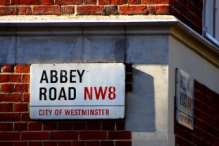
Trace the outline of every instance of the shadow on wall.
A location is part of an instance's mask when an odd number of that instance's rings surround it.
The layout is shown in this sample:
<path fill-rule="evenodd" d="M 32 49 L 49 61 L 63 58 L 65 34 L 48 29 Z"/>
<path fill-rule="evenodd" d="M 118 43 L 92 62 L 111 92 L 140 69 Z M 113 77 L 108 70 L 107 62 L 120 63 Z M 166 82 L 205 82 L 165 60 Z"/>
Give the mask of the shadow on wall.
<path fill-rule="evenodd" d="M 154 87 L 154 78 L 150 75 L 142 71 L 136 67 L 134 65 L 133 70 L 133 80 L 132 85 L 133 83 L 133 88 L 132 92 L 128 92 L 126 95 L 126 130 L 129 130 L 135 132 L 143 132 L 147 131 L 148 132 L 152 132 L 156 131 L 156 127 L 155 114 L 156 116 L 155 109 L 155 97 L 154 92 L 155 94 Z"/>

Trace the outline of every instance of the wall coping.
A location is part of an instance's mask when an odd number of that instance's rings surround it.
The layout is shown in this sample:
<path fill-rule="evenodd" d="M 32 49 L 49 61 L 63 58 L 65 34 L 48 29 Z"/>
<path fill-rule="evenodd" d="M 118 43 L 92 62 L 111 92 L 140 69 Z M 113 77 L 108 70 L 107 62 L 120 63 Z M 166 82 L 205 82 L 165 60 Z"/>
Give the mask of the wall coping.
<path fill-rule="evenodd" d="M 53 15 L 45 16 L 34 15 L 30 16 L 0 16 L 0 35 L 13 35 L 17 36 L 22 35 L 38 35 L 36 36 L 45 35 L 76 35 L 81 34 L 83 35 L 87 34 L 92 35 L 141 35 L 150 34 L 165 35 L 169 35 L 175 38 L 207 60 L 217 67 L 219 68 L 219 48 L 212 43 L 201 35 L 197 33 L 192 29 L 172 15 L 136 15 L 130 16 L 126 15 L 122 16 L 121 15 L 111 16 L 70 16 L 57 16 Z M 10 29 L 5 29 L 5 27 L 10 27 Z M 47 29 L 51 30 L 46 32 Z M 110 31 L 113 29 L 115 31 Z M 104 27 L 97 27 L 102 26 Z"/>

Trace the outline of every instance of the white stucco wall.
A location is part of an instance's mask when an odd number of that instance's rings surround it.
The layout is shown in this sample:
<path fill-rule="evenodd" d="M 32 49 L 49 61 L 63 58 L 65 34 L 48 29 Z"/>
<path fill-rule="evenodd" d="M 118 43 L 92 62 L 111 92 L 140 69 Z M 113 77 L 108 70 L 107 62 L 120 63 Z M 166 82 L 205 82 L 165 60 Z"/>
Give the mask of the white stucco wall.
<path fill-rule="evenodd" d="M 179 68 L 190 74 L 196 80 L 216 92 L 219 93 L 219 85 L 218 87 L 219 79 L 219 68 L 213 65 L 205 59 L 193 51 L 185 45 L 171 36 L 169 38 L 169 68 L 169 73 L 168 77 L 169 87 L 168 92 L 169 90 L 168 97 L 168 121 L 169 141 L 169 145 L 174 145 L 174 106 L 175 86 L 175 72 L 176 68 Z"/>

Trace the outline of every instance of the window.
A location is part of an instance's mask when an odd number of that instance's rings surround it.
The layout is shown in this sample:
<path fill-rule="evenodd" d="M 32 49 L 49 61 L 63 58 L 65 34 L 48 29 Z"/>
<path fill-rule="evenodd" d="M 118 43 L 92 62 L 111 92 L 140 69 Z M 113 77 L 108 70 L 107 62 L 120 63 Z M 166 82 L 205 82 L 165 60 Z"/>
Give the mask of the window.
<path fill-rule="evenodd" d="M 204 0 L 204 7 L 203 12 L 204 12 L 203 16 L 204 21 L 203 30 L 203 35 L 213 42 L 215 44 L 219 46 L 219 0 Z"/>

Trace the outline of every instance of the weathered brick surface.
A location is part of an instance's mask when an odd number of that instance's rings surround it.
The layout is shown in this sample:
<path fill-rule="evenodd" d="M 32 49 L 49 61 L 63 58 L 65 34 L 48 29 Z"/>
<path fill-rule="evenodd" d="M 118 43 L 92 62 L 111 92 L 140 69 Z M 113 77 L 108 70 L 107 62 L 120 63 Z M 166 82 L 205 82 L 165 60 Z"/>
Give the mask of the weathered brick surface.
<path fill-rule="evenodd" d="M 30 93 L 29 89 L 30 79 L 30 65 L 1 65 L 0 82 L 1 89 L 0 94 L 0 146 L 55 146 L 60 146 L 64 145 L 69 146 L 110 146 L 127 145 L 127 146 L 131 144 L 131 133 L 127 131 L 124 131 L 124 127 L 125 123 L 124 120 L 108 120 L 96 120 L 90 121 L 92 120 L 60 121 L 35 121 L 30 119 L 29 115 L 29 111 Z M 129 73 L 128 71 L 129 76 L 127 81 L 130 85 L 132 83 L 131 66 L 128 67 Z M 70 6 L 66 5 L 61 7 L 70 9 L 66 11 L 72 12 L 72 8 L 75 6 Z"/>
<path fill-rule="evenodd" d="M 148 12 L 148 8 L 145 6 L 120 6 L 119 13 L 123 15 L 132 15 L 143 14 L 147 14 Z"/>
<path fill-rule="evenodd" d="M 31 15 L 32 13 L 31 7 L 29 6 L 20 6 L 18 9 L 18 14 L 21 15 Z"/>
<path fill-rule="evenodd" d="M 33 9 L 33 14 L 36 15 L 60 15 L 61 14 L 60 7 L 61 6 L 53 5 L 45 5 L 41 6 L 34 6 Z"/>
<path fill-rule="evenodd" d="M 78 6 L 77 9 L 77 15 L 100 15 L 104 14 L 104 7 L 102 6 Z"/>
<path fill-rule="evenodd" d="M 218 108 L 213 108 L 215 107 L 219 107 L 219 94 L 216 93 L 197 81 L 195 81 L 194 88 L 195 88 L 194 95 L 194 129 L 190 130 L 182 126 L 175 122 L 175 124 L 174 129 L 176 146 L 192 145 L 202 145 L 217 146 L 219 141 L 219 123 Z"/>
<path fill-rule="evenodd" d="M 61 13 L 64 14 L 74 14 L 75 12 L 75 8 L 76 7 L 72 6 L 67 5 L 69 6 L 62 5 L 64 6 L 61 6 Z"/>
<path fill-rule="evenodd" d="M 0 5 L 9 5 L 10 3 L 10 1 L 8 0 L 1 0 L 0 3 Z"/>
<path fill-rule="evenodd" d="M 16 15 L 17 14 L 17 10 L 15 6 L 1 6 L 0 4 L 0 15 Z"/>

